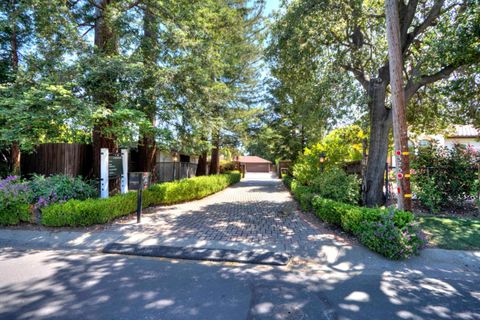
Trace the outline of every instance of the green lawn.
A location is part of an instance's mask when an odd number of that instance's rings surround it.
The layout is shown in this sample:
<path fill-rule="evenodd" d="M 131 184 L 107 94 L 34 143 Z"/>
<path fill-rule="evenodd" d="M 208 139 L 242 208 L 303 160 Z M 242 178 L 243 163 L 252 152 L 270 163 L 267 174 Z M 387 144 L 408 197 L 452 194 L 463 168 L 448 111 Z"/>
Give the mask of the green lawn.
<path fill-rule="evenodd" d="M 431 216 L 421 216 L 418 217 L 422 230 L 426 233 L 429 240 L 429 244 L 437 247 L 446 249 L 469 250 L 480 250 L 480 219 L 476 218 L 437 217 Z"/>

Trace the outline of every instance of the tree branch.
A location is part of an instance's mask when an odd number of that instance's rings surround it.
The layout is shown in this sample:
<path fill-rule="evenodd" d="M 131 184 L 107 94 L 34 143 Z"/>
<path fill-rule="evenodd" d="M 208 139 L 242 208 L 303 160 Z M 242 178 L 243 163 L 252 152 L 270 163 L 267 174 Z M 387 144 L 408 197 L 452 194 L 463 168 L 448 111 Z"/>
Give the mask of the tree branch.
<path fill-rule="evenodd" d="M 406 6 L 403 2 L 404 1 L 400 1 L 401 5 L 400 6 L 400 29 L 401 27 L 400 35 L 401 43 L 405 43 L 407 39 L 408 30 L 412 23 L 413 19 L 414 19 L 418 4 L 418 0 L 410 0 Z"/>
<path fill-rule="evenodd" d="M 455 71 L 456 67 L 452 65 L 448 65 L 443 68 L 437 72 L 431 75 L 425 75 L 418 78 L 411 78 L 408 82 L 404 89 L 405 97 L 407 103 L 413 95 L 422 87 L 424 86 L 446 78 Z"/>
<path fill-rule="evenodd" d="M 100 5 L 94 0 L 88 0 L 88 3 L 93 6 L 103 11 L 104 9 L 104 7 Z"/>
<path fill-rule="evenodd" d="M 95 28 L 95 25 L 91 26 L 81 35 L 82 39 L 84 37 L 91 31 Z"/>
<path fill-rule="evenodd" d="M 342 68 L 353 73 L 355 77 L 360 83 L 365 90 L 368 90 L 368 81 L 363 71 L 353 67 L 354 66 L 346 65 L 341 65 Z"/>
<path fill-rule="evenodd" d="M 136 0 L 138 1 L 134 1 L 134 2 L 129 4 L 126 6 L 126 10 L 132 9 L 133 8 L 137 6 L 141 3 L 141 0 Z"/>
<path fill-rule="evenodd" d="M 430 27 L 439 16 L 441 12 L 441 8 L 442 8 L 446 0 L 436 0 L 433 5 L 430 11 L 424 21 L 415 27 L 413 31 L 407 34 L 404 39 L 405 42 L 402 45 L 402 53 L 406 52 L 408 48 L 418 36 L 424 32 L 428 27 Z M 409 26 L 406 25 L 407 31 Z M 403 25 L 402 28 L 403 31 Z"/>

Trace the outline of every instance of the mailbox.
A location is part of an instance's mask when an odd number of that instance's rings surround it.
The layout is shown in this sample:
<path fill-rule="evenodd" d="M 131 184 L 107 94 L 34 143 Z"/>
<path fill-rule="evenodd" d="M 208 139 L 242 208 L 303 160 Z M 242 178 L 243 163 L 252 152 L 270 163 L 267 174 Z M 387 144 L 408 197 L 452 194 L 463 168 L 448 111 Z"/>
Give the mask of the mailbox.
<path fill-rule="evenodd" d="M 150 172 L 130 172 L 129 175 L 129 180 L 128 178 L 129 187 L 128 185 L 129 190 L 137 190 L 146 189 L 150 186 L 151 174 Z"/>

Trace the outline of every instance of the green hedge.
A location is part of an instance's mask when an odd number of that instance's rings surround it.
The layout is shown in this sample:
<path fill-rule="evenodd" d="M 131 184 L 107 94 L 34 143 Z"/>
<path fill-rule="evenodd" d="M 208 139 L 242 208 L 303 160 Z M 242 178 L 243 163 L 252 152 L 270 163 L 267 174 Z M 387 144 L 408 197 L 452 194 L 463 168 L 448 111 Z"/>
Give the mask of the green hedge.
<path fill-rule="evenodd" d="M 20 204 L 4 206 L 3 204 L 0 204 L 0 225 L 15 225 L 21 222 L 31 222 L 32 218 L 32 212 L 29 204 Z"/>
<path fill-rule="evenodd" d="M 71 200 L 61 204 L 56 204 L 42 209 L 42 224 L 49 226 L 86 226 L 97 224 L 105 223 L 118 217 L 130 214 L 136 210 L 136 192 L 132 192 L 125 194 L 119 194 L 106 199 Z M 226 174 L 196 177 L 173 182 L 152 185 L 152 186 L 143 192 L 143 206 L 148 207 L 158 205 L 165 205 L 194 200 L 199 199 L 224 189 L 234 183 L 240 181 L 240 173 L 236 172 L 232 172 Z"/>
<path fill-rule="evenodd" d="M 368 208 L 351 205 L 323 198 L 313 194 L 309 188 L 300 185 L 293 178 L 287 178 L 285 183 L 291 190 L 295 197 L 300 203 L 302 209 L 313 209 L 314 214 L 327 223 L 333 224 L 358 237 L 361 242 L 370 249 L 387 257 L 393 259 L 397 259 L 406 258 L 419 252 L 420 248 L 424 245 L 424 241 L 420 234 L 415 222 L 415 218 L 413 214 L 409 212 L 376 208 Z"/>

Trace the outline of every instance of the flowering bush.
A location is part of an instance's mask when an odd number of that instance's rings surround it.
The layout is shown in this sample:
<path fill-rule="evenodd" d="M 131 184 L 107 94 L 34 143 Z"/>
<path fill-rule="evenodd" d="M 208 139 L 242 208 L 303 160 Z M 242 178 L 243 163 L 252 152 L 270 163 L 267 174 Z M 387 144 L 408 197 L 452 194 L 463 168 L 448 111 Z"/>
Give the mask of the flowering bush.
<path fill-rule="evenodd" d="M 16 176 L 10 176 L 0 181 L 0 225 L 10 225 L 17 224 L 21 221 L 31 221 L 30 204 L 32 196 L 31 191 L 27 184 L 21 182 L 21 180 Z"/>
<path fill-rule="evenodd" d="M 450 149 L 434 145 L 420 148 L 417 154 L 412 158 L 412 167 L 415 174 L 412 175 L 412 187 L 415 194 L 421 202 L 433 212 L 438 210 L 443 207 L 452 206 L 459 206 L 468 198 L 475 195 L 478 190 L 477 166 L 480 160 L 480 154 L 474 150 L 471 146 L 466 147 L 461 145 L 456 145 Z"/>
<path fill-rule="evenodd" d="M 393 219 L 394 213 L 392 209 L 389 213 L 385 213 L 379 216 L 379 221 L 372 221 L 368 220 L 362 221 L 357 234 L 361 242 L 371 250 L 381 254 L 388 258 L 396 260 L 408 258 L 413 255 L 418 253 L 421 248 L 427 244 L 416 223 L 410 222 L 400 228 L 395 224 Z"/>
<path fill-rule="evenodd" d="M 36 208 L 42 208 L 55 203 L 62 203 L 71 199 L 83 200 L 97 196 L 97 191 L 95 186 L 91 182 L 85 181 L 80 177 L 72 177 L 65 175 L 54 175 L 49 177 L 45 177 L 40 175 L 35 175 L 29 183 L 30 188 L 33 194 L 33 201 Z"/>

